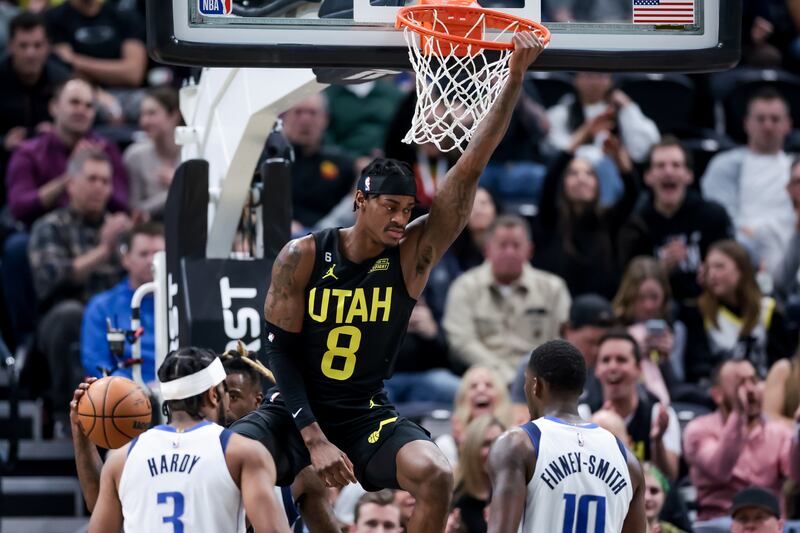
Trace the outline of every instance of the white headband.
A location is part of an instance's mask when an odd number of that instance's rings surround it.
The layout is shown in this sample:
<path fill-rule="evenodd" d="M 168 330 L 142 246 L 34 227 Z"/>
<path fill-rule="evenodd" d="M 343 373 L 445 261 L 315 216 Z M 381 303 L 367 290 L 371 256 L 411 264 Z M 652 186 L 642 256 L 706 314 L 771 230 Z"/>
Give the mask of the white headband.
<path fill-rule="evenodd" d="M 215 358 L 214 361 L 205 368 L 193 374 L 170 381 L 161 383 L 160 388 L 162 396 L 164 400 L 178 400 L 188 398 L 200 394 L 224 381 L 226 377 L 226 373 L 222 364 L 219 358 Z"/>

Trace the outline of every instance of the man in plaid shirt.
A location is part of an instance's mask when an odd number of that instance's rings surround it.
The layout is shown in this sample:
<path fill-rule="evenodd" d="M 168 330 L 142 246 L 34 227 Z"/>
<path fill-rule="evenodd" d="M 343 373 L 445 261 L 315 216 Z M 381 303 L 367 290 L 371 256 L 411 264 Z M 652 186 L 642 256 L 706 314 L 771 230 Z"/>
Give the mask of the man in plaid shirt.
<path fill-rule="evenodd" d="M 83 373 L 80 361 L 80 329 L 84 303 L 92 296 L 115 285 L 125 275 L 119 261 L 117 245 L 120 236 L 131 227 L 130 218 L 124 213 L 111 214 L 106 210 L 112 194 L 112 166 L 106 154 L 101 150 L 88 149 L 79 152 L 71 158 L 67 168 L 69 205 L 53 211 L 39 219 L 32 228 L 29 255 L 41 319 L 36 332 L 37 349 L 46 356 L 50 368 L 51 382 L 50 398 L 53 403 L 54 419 L 62 428 L 67 428 L 69 402 L 74 383 L 81 381 Z"/>

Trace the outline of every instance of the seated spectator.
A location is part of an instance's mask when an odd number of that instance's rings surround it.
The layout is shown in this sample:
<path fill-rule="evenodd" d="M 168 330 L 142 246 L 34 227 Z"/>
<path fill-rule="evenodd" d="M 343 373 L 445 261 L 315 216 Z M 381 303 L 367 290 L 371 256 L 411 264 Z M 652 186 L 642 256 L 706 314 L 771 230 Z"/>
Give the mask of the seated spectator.
<path fill-rule="evenodd" d="M 775 272 L 791 237 L 796 219 L 786 188 L 790 174 L 790 158 L 783 150 L 785 140 L 791 130 L 791 121 L 788 104 L 776 89 L 766 88 L 754 95 L 749 101 L 744 126 L 747 137 L 747 145 L 717 155 L 711 160 L 701 181 L 703 193 L 706 198 L 719 202 L 727 211 L 733 222 L 738 240 L 751 246 L 763 263 L 764 268 L 771 274 Z"/>
<path fill-rule="evenodd" d="M 389 126 L 404 95 L 394 84 L 391 79 L 370 81 L 354 85 L 331 85 L 324 91 L 329 105 L 329 122 L 324 135 L 324 144 L 334 146 L 344 150 L 353 157 L 376 157 L 376 151 L 381 155 Z"/>
<path fill-rule="evenodd" d="M 580 72 L 575 75 L 574 84 L 577 96 L 568 93 L 556 106 L 549 109 L 550 130 L 547 138 L 550 145 L 560 151 L 566 150 L 573 145 L 576 133 L 582 129 L 587 132 L 572 149 L 577 157 L 589 161 L 598 177 L 598 203 L 604 206 L 612 203 L 623 194 L 623 187 L 619 179 L 619 172 L 625 170 L 615 168 L 613 157 L 609 158 L 603 148 L 605 140 L 613 129 L 618 129 L 622 144 L 634 162 L 644 162 L 652 145 L 659 141 L 660 135 L 656 124 L 644 115 L 638 105 L 619 89 L 614 89 L 612 75 L 608 73 L 590 72 Z"/>
<path fill-rule="evenodd" d="M 774 494 L 760 487 L 753 486 L 741 490 L 733 498 L 731 513 L 732 524 L 730 529 L 731 533 L 744 533 L 748 532 L 767 533 L 783 533 L 784 522 L 781 518 L 781 514 L 778 501 Z"/>
<path fill-rule="evenodd" d="M 587 133 L 599 123 L 594 119 L 589 125 L 578 128 L 572 145 L 562 152 L 548 170 L 543 187 L 539 210 L 534 222 L 534 241 L 537 247 L 533 262 L 535 267 L 563 276 L 572 296 L 592 292 L 611 298 L 618 284 L 617 255 L 615 245 L 616 235 L 633 208 L 638 194 L 637 180 L 630 157 L 615 137 L 609 137 L 603 147 L 618 164 L 624 178 L 624 192 L 620 199 L 607 207 L 600 207 L 600 198 L 598 177 L 590 162 L 582 157 L 573 157 L 576 148 Z"/>
<path fill-rule="evenodd" d="M 698 300 L 697 307 L 685 307 L 682 312 L 687 329 L 687 345 L 691 350 L 685 361 L 687 381 L 696 382 L 709 377 L 712 369 L 722 361 L 729 359 L 747 359 L 754 365 L 760 376 L 765 376 L 770 366 L 780 358 L 792 356 L 797 343 L 796 335 L 787 330 L 784 317 L 773 298 L 762 295 L 756 281 L 752 261 L 743 246 L 732 240 L 716 242 L 710 249 L 705 262 L 704 282 L 705 290 Z"/>
<path fill-rule="evenodd" d="M 43 313 L 36 332 L 37 348 L 47 359 L 51 381 L 50 397 L 52 401 L 54 419 L 66 430 L 67 406 L 75 383 L 80 382 L 83 372 L 80 357 L 80 333 L 84 304 L 93 296 L 116 285 L 124 274 L 116 253 L 119 237 L 131 228 L 131 221 L 124 213 L 108 214 L 107 207 L 112 192 L 112 166 L 106 154 L 100 150 L 88 149 L 79 152 L 71 158 L 67 170 L 68 178 L 66 186 L 69 199 L 68 207 L 59 208 L 38 220 L 32 228 L 29 249 L 29 256 L 39 308 Z"/>
<path fill-rule="evenodd" d="M 0 62 L 0 135 L 4 141 L 0 153 L 0 176 L 4 176 L 10 154 L 26 139 L 41 131 L 52 127 L 51 118 L 48 108 L 56 86 L 68 78 L 69 72 L 56 61 L 48 59 L 50 48 L 43 20 L 37 15 L 26 11 L 12 19 L 9 26 L 8 56 Z"/>
<path fill-rule="evenodd" d="M 520 362 L 533 346 L 557 338 L 562 324 L 566 322 L 571 299 L 563 280 L 552 274 L 532 268 L 529 263 L 533 250 L 527 222 L 519 216 L 505 215 L 497 218 L 489 233 L 486 248 L 486 260 L 483 264 L 464 273 L 453 282 L 448 294 L 443 323 L 453 359 L 464 366 L 479 364 L 496 369 L 507 384 L 512 381 Z"/>
<path fill-rule="evenodd" d="M 370 533 L 376 531 L 383 531 L 387 533 L 402 532 L 400 520 L 400 508 L 394 503 L 394 495 L 391 490 L 385 489 L 377 492 L 367 492 L 357 501 L 354 512 L 354 523 L 350 525 L 347 531 L 351 533 Z"/>
<path fill-rule="evenodd" d="M 146 223 L 134 227 L 121 241 L 121 263 L 128 275 L 112 288 L 95 295 L 89 301 L 84 312 L 81 333 L 81 360 L 86 374 L 91 376 L 116 375 L 132 379 L 132 359 L 131 345 L 125 342 L 124 353 L 120 359 L 112 353 L 107 338 L 108 323 L 114 329 L 130 330 L 131 324 L 131 303 L 134 292 L 143 285 L 153 280 L 152 265 L 155 254 L 165 249 L 163 228 L 158 224 Z M 142 300 L 140 308 L 140 322 L 144 332 L 139 339 L 141 351 L 141 376 L 146 383 L 155 381 L 155 330 L 154 299 L 152 293 Z"/>
<path fill-rule="evenodd" d="M 650 355 L 643 362 L 657 365 L 666 385 L 670 391 L 682 385 L 685 379 L 684 364 L 684 354 L 686 339 L 686 327 L 682 322 L 672 319 L 670 310 L 671 298 L 671 289 L 665 272 L 658 261 L 650 257 L 637 257 L 630 262 L 626 270 L 614 301 L 615 314 L 623 323 L 629 326 L 629 331 L 639 341 L 643 353 Z"/>
<path fill-rule="evenodd" d="M 55 208 L 67 206 L 69 200 L 66 192 L 68 179 L 67 162 L 69 158 L 86 149 L 101 149 L 112 164 L 113 184 L 109 208 L 114 211 L 127 209 L 127 177 L 116 145 L 90 131 L 94 118 L 94 89 L 85 81 L 73 78 L 57 88 L 50 109 L 54 122 L 52 131 L 45 131 L 23 143 L 15 150 L 6 173 L 6 187 L 10 212 L 14 218 L 29 226 L 40 217 Z M 4 244 L 2 277 L 7 306 L 16 336 L 16 344 L 21 344 L 32 331 L 35 318 L 35 298 L 27 256 L 29 236 L 27 232 L 18 232 L 8 237 Z"/>
<path fill-rule="evenodd" d="M 625 422 L 628 431 L 633 441 L 633 451 L 640 461 L 648 460 L 654 463 L 671 479 L 677 479 L 681 451 L 680 444 L 680 428 L 677 416 L 672 408 L 658 402 L 656 397 L 643 388 L 637 387 L 641 374 L 641 355 L 637 341 L 623 330 L 611 330 L 603 338 L 600 344 L 595 372 L 597 378 L 601 384 L 603 393 L 602 403 L 593 405 L 584 404 L 580 405 L 581 415 L 588 419 L 591 413 L 602 408 L 616 412 Z"/>
<path fill-rule="evenodd" d="M 594 294 L 585 294 L 575 298 L 570 305 L 569 321 L 562 326 L 561 337 L 574 346 L 583 354 L 587 368 L 587 376 L 580 402 L 592 405 L 602 403 L 602 390 L 599 382 L 594 374 L 599 344 L 601 340 L 613 323 L 613 311 L 610 302 L 602 296 Z M 511 388 L 511 399 L 514 404 L 515 416 L 515 421 L 526 422 L 530 419 L 524 393 L 525 370 L 528 361 L 523 361 L 520 365 L 514 382 Z"/>
<path fill-rule="evenodd" d="M 113 210 L 126 210 L 128 205 L 128 189 L 127 178 L 117 145 L 91 131 L 95 115 L 95 90 L 88 82 L 74 77 L 57 87 L 50 109 L 54 122 L 52 131 L 45 132 L 22 144 L 13 154 L 6 176 L 9 206 L 13 217 L 28 226 L 51 209 L 68 205 L 68 197 L 66 193 L 68 177 L 66 171 L 68 159 L 84 149 L 92 148 L 104 151 L 112 166 L 112 193 L 108 206 Z"/>
<path fill-rule="evenodd" d="M 122 157 L 129 177 L 130 195 L 130 206 L 133 211 L 144 213 L 158 218 L 162 217 L 167 195 L 175 170 L 180 162 L 180 148 L 175 141 L 175 129 L 182 123 L 177 92 L 170 87 L 151 89 L 141 103 L 139 122 L 141 129 L 147 134 L 147 138 L 129 146 Z"/>
<path fill-rule="evenodd" d="M 512 415 L 507 388 L 498 373 L 489 368 L 478 366 L 472 366 L 463 376 L 456 395 L 454 410 L 451 420 L 452 433 L 439 436 L 435 441 L 453 466 L 458 465 L 458 450 L 463 440 L 465 429 L 473 420 L 482 415 L 489 414 L 498 419 L 506 426 L 510 425 Z"/>
<path fill-rule="evenodd" d="M 147 63 L 147 56 L 144 41 L 144 25 L 135 12 L 117 9 L 113 3 L 96 0 L 67 0 L 58 6 L 47 10 L 45 16 L 56 54 L 78 74 L 104 87 L 140 87 L 144 79 Z"/>
<path fill-rule="evenodd" d="M 441 331 L 424 299 L 419 298 L 411 313 L 406 335 L 403 340 L 396 358 L 394 373 L 391 378 L 385 381 L 384 385 L 390 400 L 393 404 L 419 402 L 442 404 L 447 407 L 452 406 L 461 379 L 448 369 L 447 344 Z"/>
<path fill-rule="evenodd" d="M 350 193 L 355 183 L 355 163 L 352 158 L 336 147 L 322 144 L 322 137 L 328 123 L 328 113 L 325 97 L 321 93 L 309 97 L 283 114 L 284 134 L 294 148 L 295 161 L 292 167 L 292 182 L 293 232 L 312 227 Z M 352 209 L 351 201 L 348 209 Z"/>
<path fill-rule="evenodd" d="M 785 480 L 791 475 L 797 477 L 791 457 L 800 454 L 800 445 L 793 438 L 793 431 L 782 423 L 768 420 L 763 415 L 760 381 L 753 365 L 748 360 L 728 360 L 716 368 L 713 376 L 711 394 L 719 409 L 713 413 L 695 418 L 686 427 L 684 437 L 684 454 L 692 483 L 697 490 L 698 518 L 703 525 L 730 526 L 731 500 L 737 492 L 752 484 L 760 485 L 777 497 Z"/>
<path fill-rule="evenodd" d="M 493 442 L 505 431 L 506 426 L 492 415 L 487 414 L 479 417 L 472 421 L 466 429 L 464 439 L 460 447 L 460 458 L 456 474 L 456 482 L 453 507 L 459 510 L 461 521 L 465 530 L 470 533 L 484 533 L 488 530 L 485 516 L 485 509 L 489 502 L 491 493 L 491 484 L 487 469 L 487 462 L 489 451 Z"/>
<path fill-rule="evenodd" d="M 652 533 L 685 533 L 683 530 L 666 521 L 661 520 L 660 516 L 665 503 L 667 496 L 672 489 L 669 481 L 659 469 L 650 463 L 643 464 L 643 470 L 645 485 L 645 510 L 649 531 Z"/>
<path fill-rule="evenodd" d="M 791 359 L 785 358 L 776 361 L 771 367 L 767 376 L 764 394 L 764 412 L 770 419 L 783 422 L 793 429 L 795 420 L 800 414 L 800 353 L 796 353 Z"/>
<path fill-rule="evenodd" d="M 240 341 L 238 350 L 228 350 L 221 356 L 227 376 L 225 381 L 229 398 L 229 403 L 226 415 L 227 422 L 232 422 L 257 409 L 264 399 L 264 394 L 262 390 L 261 375 L 255 368 L 256 354 L 248 351 Z M 246 359 L 254 363 L 249 364 Z"/>
<path fill-rule="evenodd" d="M 718 240 L 730 238 L 733 234 L 730 220 L 724 208 L 717 203 L 703 199 L 697 191 L 689 188 L 693 180 L 691 155 L 677 139 L 671 136 L 666 136 L 652 147 L 643 181 L 651 188 L 645 202 L 640 204 L 620 230 L 618 241 L 620 264 L 627 265 L 634 257 L 643 255 L 656 257 L 668 274 L 674 298 L 679 303 L 699 296 L 701 289 L 697 281 L 699 269 L 710 245 Z"/>

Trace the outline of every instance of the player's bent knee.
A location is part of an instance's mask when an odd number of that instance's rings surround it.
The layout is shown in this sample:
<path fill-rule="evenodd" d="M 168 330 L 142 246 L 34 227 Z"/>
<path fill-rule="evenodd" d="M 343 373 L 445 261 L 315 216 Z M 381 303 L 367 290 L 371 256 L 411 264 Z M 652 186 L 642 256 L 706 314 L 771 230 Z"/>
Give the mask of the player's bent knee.
<path fill-rule="evenodd" d="M 420 458 L 418 465 L 422 474 L 417 484 L 415 498 L 433 502 L 449 502 L 453 490 L 454 482 L 454 478 L 452 468 L 444 456 L 432 454 L 427 454 Z"/>

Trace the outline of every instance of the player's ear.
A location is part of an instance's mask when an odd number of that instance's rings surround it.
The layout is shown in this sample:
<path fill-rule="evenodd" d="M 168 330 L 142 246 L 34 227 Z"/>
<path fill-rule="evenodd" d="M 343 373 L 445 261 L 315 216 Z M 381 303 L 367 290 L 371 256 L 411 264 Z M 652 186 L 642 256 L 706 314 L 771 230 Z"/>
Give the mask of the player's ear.
<path fill-rule="evenodd" d="M 355 200 L 355 205 L 356 203 L 357 210 L 361 210 L 363 207 L 366 200 L 366 198 L 362 190 L 358 190 L 356 191 Z"/>

